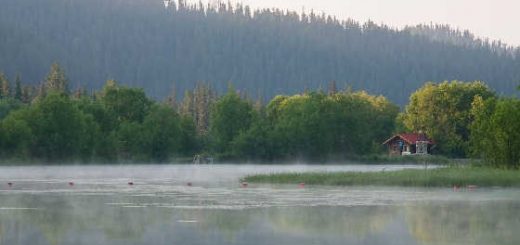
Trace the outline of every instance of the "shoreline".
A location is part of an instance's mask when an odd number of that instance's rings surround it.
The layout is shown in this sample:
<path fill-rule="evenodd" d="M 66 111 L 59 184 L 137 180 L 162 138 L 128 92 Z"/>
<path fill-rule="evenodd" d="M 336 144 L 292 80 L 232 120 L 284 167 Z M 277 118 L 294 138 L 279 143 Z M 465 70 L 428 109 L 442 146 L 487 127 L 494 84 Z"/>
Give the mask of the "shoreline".
<path fill-rule="evenodd" d="M 288 184 L 322 185 L 335 186 L 389 186 L 412 187 L 463 187 L 467 186 L 484 187 L 520 187 L 520 170 L 510 170 L 479 167 L 446 167 L 446 168 L 402 170 L 377 172 L 349 172 L 327 173 L 323 172 L 305 173 L 293 173 L 271 174 L 249 175 L 242 180 L 251 183 Z"/>
<path fill-rule="evenodd" d="M 354 156 L 345 158 L 331 159 L 288 159 L 266 160 L 236 159 L 215 159 L 214 163 L 210 164 L 200 164 L 203 165 L 219 165 L 223 164 L 252 165 L 256 164 L 261 165 L 421 165 L 426 163 L 428 166 L 433 165 L 465 164 L 473 159 L 452 159 L 441 156 L 403 156 L 395 157 L 384 155 L 365 155 L 363 156 Z M 74 166 L 78 165 L 82 166 L 95 165 L 150 165 L 154 164 L 159 165 L 188 165 L 193 164 L 191 157 L 177 157 L 164 162 L 144 161 L 134 161 L 126 159 L 116 160 L 111 161 L 103 160 L 96 161 L 94 160 L 84 161 L 76 159 L 62 160 L 18 159 L 0 159 L 0 166 L 4 167 L 11 166 Z"/>

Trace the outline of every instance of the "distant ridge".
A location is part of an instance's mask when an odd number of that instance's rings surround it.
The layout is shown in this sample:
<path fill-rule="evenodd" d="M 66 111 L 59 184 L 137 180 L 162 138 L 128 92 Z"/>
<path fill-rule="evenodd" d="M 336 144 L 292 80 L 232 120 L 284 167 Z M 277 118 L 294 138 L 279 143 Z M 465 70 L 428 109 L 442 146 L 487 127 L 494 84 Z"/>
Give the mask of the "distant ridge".
<path fill-rule="evenodd" d="M 85 85 L 92 88 L 100 88 L 106 79 L 115 79 L 126 85 L 143 87 L 156 98 L 164 98 L 174 86 L 180 95 L 200 81 L 207 82 L 220 91 L 225 90 L 229 83 L 253 97 L 269 98 L 276 94 L 301 92 L 305 89 L 325 88 L 334 80 L 339 87 L 349 87 L 384 95 L 400 105 L 407 103 L 409 94 L 427 81 L 460 80 L 483 80 L 501 94 L 511 94 L 520 81 L 520 49 L 497 42 L 476 39 L 471 33 L 454 30 L 445 25 L 420 25 L 399 30 L 369 22 L 362 24 L 352 20 L 339 20 L 330 16 L 311 13 L 300 14 L 275 9 L 253 10 L 246 6 L 221 4 L 209 6 L 174 4 L 166 9 L 163 1 L 139 0 L 90 0 L 86 1 L 66 0 L 3 0 L 0 13 L 0 68 L 12 79 L 19 72 L 24 82 L 37 83 L 44 77 L 52 62 L 57 62 L 63 66 L 73 86 Z"/>

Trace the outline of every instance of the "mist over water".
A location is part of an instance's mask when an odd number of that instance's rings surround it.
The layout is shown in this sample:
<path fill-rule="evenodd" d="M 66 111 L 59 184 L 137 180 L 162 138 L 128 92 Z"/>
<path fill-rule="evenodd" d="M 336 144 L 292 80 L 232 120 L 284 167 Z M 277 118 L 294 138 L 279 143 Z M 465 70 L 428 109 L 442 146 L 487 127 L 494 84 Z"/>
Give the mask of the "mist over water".
<path fill-rule="evenodd" d="M 235 186 L 239 183 L 240 178 L 253 174 L 289 172 L 308 172 L 367 171 L 398 170 L 408 168 L 420 168 L 424 166 L 420 165 L 331 165 L 300 164 L 274 165 L 267 165 L 245 164 L 241 165 L 227 164 L 220 164 L 216 165 L 114 165 L 72 166 L 68 165 L 64 166 L 38 166 L 16 167 L 2 167 L 2 171 L 0 171 L 0 180 L 5 180 L 57 182 L 63 181 L 68 182 L 69 180 L 82 181 L 83 184 L 92 184 L 110 182 L 116 183 L 129 181 L 158 182 L 166 181 L 170 184 L 175 185 L 183 185 L 188 181 L 193 183 L 197 182 L 206 185 L 220 185 L 225 184 Z"/>
<path fill-rule="evenodd" d="M 0 167 L 0 244 L 231 244 L 459 244 L 519 244 L 520 237 L 515 230 L 520 224 L 520 217 L 517 212 L 520 207 L 520 189 L 489 189 L 456 192 L 446 188 L 332 187 L 312 186 L 249 184 L 245 189 L 238 182 L 244 175 L 260 173 L 324 171 L 388 171 L 406 168 L 417 168 L 423 166 L 311 165 L 136 165 L 128 166 Z M 14 183 L 10 188 L 6 182 Z"/>

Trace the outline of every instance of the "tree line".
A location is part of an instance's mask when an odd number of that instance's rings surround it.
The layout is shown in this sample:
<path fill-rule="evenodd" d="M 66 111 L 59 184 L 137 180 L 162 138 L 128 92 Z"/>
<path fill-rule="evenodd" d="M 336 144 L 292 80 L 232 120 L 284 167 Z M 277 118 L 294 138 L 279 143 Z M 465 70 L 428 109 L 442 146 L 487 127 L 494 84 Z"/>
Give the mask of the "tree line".
<path fill-rule="evenodd" d="M 350 19 L 344 20 L 311 11 L 299 13 L 277 9 L 251 9 L 247 6 L 222 3 L 215 6 L 187 5 L 182 0 L 180 6 L 165 9 L 161 0 L 91 0 L 87 1 L 67 0 L 4 0 L 0 9 L 0 67 L 12 78 L 17 73 L 24 74 L 24 82 L 38 84 L 52 62 L 59 62 L 67 70 L 75 88 L 82 84 L 88 89 L 102 89 L 106 80 L 117 78 L 129 86 L 142 87 L 151 98 L 164 99 L 175 84 L 178 97 L 182 97 L 185 90 L 192 90 L 198 82 L 211 85 L 214 90 L 220 93 L 226 92 L 228 83 L 232 82 L 238 90 L 249 91 L 252 98 L 271 98 L 279 94 L 295 94 L 306 88 L 310 90 L 326 89 L 329 81 L 335 80 L 342 87 L 349 86 L 356 90 L 365 90 L 372 94 L 381 94 L 401 106 L 407 104 L 408 96 L 426 81 L 460 80 L 467 81 L 484 80 L 499 94 L 510 95 L 520 78 L 520 49 L 499 42 L 476 38 L 470 33 L 439 25 L 420 25 L 399 30 L 372 22 L 361 23 Z"/>
<path fill-rule="evenodd" d="M 483 159 L 485 164 L 497 167 L 520 168 L 520 101 L 517 96 L 507 97 L 499 96 L 485 84 L 478 81 L 469 83 L 457 81 L 447 82 L 440 83 L 427 83 L 410 96 L 410 101 L 403 112 L 397 118 L 399 130 L 424 131 L 437 142 L 435 153 L 456 158 L 470 158 Z M 516 91 L 520 92 L 520 85 Z"/>
<path fill-rule="evenodd" d="M 123 86 L 112 80 L 107 81 L 102 90 L 90 92 L 84 89 L 69 90 L 69 80 L 58 64 L 53 64 L 43 83 L 37 86 L 22 84 L 18 76 L 13 89 L 6 75 L 0 74 L 0 155 L 5 159 L 56 161 L 167 161 L 175 157 L 190 157 L 196 154 L 211 154 L 223 159 L 269 160 L 302 158 L 309 159 L 325 159 L 332 156 L 342 157 L 366 154 L 379 150 L 379 142 L 393 130 L 398 107 L 381 96 L 373 96 L 363 92 L 339 91 L 333 86 L 329 92 L 307 92 L 292 96 L 277 96 L 266 105 L 260 101 L 255 101 L 231 86 L 225 94 L 219 96 L 210 85 L 201 83 L 178 100 L 175 91 L 161 103 L 147 97 L 142 89 Z"/>
<path fill-rule="evenodd" d="M 314 160 L 343 159 L 372 154 L 386 154 L 382 142 L 393 134 L 403 132 L 426 132 L 436 143 L 435 154 L 458 158 L 482 158 L 494 166 L 520 167 L 520 100 L 513 97 L 500 97 L 483 82 L 459 82 L 427 83 L 410 96 L 410 101 L 403 111 L 384 96 L 376 96 L 348 88 L 341 90 L 332 81 L 327 90 L 308 91 L 290 96 L 281 94 L 266 102 L 251 99 L 246 92 L 240 91 L 230 85 L 227 92 L 220 95 L 208 84 L 200 83 L 192 90 L 186 91 L 183 99 L 177 99 L 175 90 L 162 103 L 148 98 L 143 89 L 123 86 L 109 79 L 101 90 L 90 92 L 84 89 L 69 90 L 69 79 L 58 65 L 54 63 L 41 85 L 35 86 L 22 84 L 18 76 L 13 87 L 7 77 L 0 73 L 0 154 L 3 159 L 58 161 L 110 162 L 119 161 L 170 161 L 175 158 L 191 157 L 197 154 L 211 155 L 221 159 L 268 161 L 297 159 Z"/>

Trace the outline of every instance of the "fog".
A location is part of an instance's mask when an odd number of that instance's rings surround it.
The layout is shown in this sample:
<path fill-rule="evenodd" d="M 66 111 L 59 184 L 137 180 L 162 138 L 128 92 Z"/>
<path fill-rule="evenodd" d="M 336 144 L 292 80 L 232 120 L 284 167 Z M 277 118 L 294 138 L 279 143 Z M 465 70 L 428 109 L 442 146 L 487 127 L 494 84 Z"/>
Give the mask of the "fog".
<path fill-rule="evenodd" d="M 406 168 L 419 168 L 423 166 L 405 165 L 371 166 L 367 165 L 229 165 L 171 165 L 0 167 L 0 244 L 40 245 L 93 244 L 212 244 L 220 245 L 251 244 L 331 244 L 380 245 L 451 244 L 519 244 L 520 236 L 516 231 L 520 223 L 517 211 L 520 206 L 520 189 L 483 189 L 475 191 L 454 191 L 449 188 L 342 187 L 283 185 L 251 184 L 245 189 L 238 181 L 247 174 L 298 171 L 383 171 L 388 171 Z"/>

